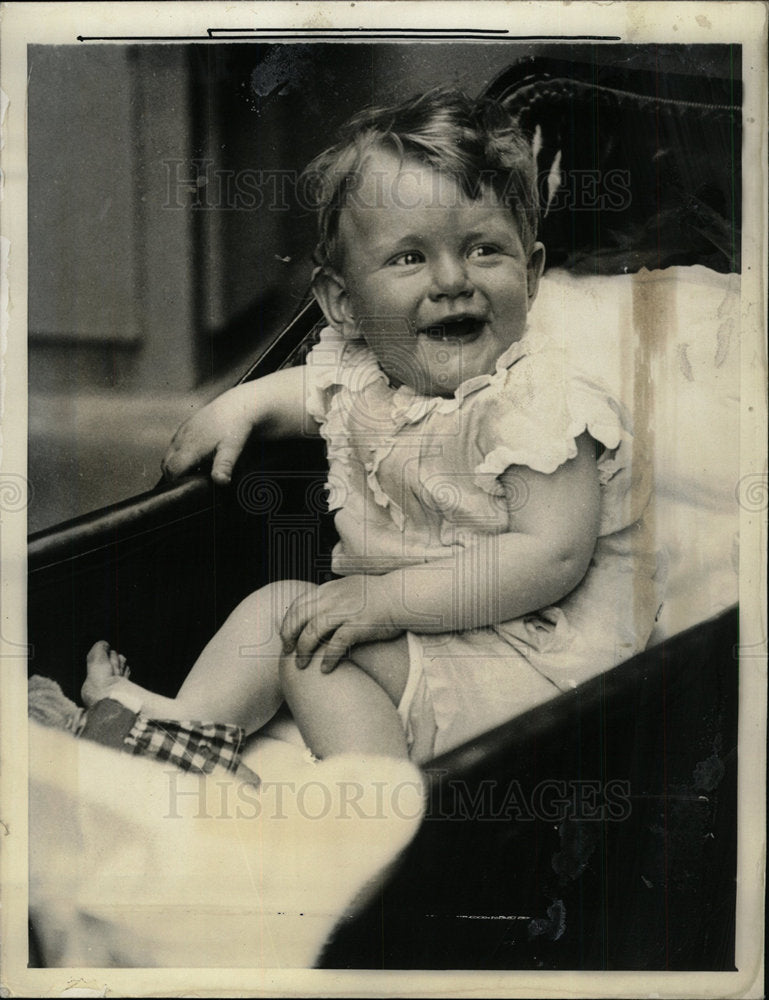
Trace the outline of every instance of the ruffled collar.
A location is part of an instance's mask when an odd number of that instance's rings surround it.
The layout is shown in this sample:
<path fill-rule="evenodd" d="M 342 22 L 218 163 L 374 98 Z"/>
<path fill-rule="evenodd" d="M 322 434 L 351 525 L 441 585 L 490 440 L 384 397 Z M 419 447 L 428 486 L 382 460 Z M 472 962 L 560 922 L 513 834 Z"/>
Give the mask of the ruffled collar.
<path fill-rule="evenodd" d="M 358 392 L 375 382 L 381 382 L 389 388 L 394 418 L 408 422 L 419 420 L 431 412 L 450 413 L 457 409 L 467 397 L 503 379 L 507 371 L 522 358 L 531 353 L 532 347 L 529 329 L 522 338 L 508 347 L 497 359 L 494 373 L 474 376 L 462 382 L 450 397 L 429 396 L 416 392 L 412 387 L 404 385 L 397 387 L 391 386 L 375 355 L 363 339 L 347 340 L 331 327 L 325 327 L 320 333 L 320 341 L 325 346 L 332 346 L 342 351 L 345 386 L 351 391 Z"/>

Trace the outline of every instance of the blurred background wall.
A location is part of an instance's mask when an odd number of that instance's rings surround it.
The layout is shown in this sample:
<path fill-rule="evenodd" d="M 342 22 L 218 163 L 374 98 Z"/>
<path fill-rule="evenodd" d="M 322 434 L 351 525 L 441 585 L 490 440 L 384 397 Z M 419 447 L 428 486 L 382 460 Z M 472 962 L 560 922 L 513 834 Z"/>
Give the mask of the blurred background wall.
<path fill-rule="evenodd" d="M 29 476 L 33 493 L 28 516 L 32 531 L 153 487 L 166 444 L 182 418 L 237 379 L 260 344 L 288 319 L 306 294 L 314 229 L 312 213 L 296 197 L 296 176 L 311 158 L 332 142 L 336 127 L 364 104 L 401 98 L 439 83 L 453 83 L 475 94 L 503 67 L 529 50 L 507 44 L 266 44 L 32 46 L 29 50 Z"/>

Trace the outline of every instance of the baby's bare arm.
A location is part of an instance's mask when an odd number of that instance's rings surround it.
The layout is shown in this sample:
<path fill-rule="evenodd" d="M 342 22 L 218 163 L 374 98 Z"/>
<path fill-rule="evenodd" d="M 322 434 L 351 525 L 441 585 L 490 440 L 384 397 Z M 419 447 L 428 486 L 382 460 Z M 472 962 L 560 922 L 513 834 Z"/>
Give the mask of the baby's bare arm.
<path fill-rule="evenodd" d="M 266 438 L 294 437 L 317 432 L 317 424 L 307 417 L 305 406 L 305 368 L 298 365 L 234 387 L 215 399 L 182 424 L 174 436 L 162 463 L 163 472 L 169 479 L 174 479 L 195 468 L 203 460 L 213 456 L 212 478 L 221 485 L 229 484 L 235 463 L 255 428 Z"/>
<path fill-rule="evenodd" d="M 489 536 L 452 557 L 368 578 L 350 577 L 321 586 L 310 600 L 299 602 L 288 611 L 281 630 L 287 650 L 295 649 L 299 666 L 309 661 L 317 647 L 325 643 L 323 668 L 330 671 L 351 647 L 357 644 L 390 638 L 405 630 L 420 633 L 451 632 L 498 623 L 537 610 L 561 599 L 579 583 L 586 571 L 595 546 L 599 516 L 599 487 L 592 440 L 586 434 L 578 441 L 578 455 L 547 476 L 519 466 L 503 475 L 510 506 L 510 531 Z"/>
<path fill-rule="evenodd" d="M 522 466 L 510 468 L 502 477 L 509 503 L 509 532 L 483 539 L 454 558 L 418 567 L 401 570 L 403 603 L 415 616 L 413 632 L 456 631 L 506 621 L 555 603 L 577 586 L 587 570 L 595 546 L 599 519 L 599 487 L 593 442 L 586 433 L 578 441 L 578 455 L 547 476 Z"/>

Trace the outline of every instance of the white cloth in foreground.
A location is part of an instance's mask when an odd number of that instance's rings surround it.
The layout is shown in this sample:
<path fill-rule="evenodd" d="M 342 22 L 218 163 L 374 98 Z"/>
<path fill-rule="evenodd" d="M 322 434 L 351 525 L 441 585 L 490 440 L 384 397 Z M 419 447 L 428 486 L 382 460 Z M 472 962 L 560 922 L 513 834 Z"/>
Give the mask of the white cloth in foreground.
<path fill-rule="evenodd" d="M 208 777 L 183 772 L 150 759 L 130 756 L 30 721 L 30 911 L 47 967 L 140 967 L 307 968 L 314 965 L 337 922 L 364 901 L 418 829 L 424 809 L 423 779 L 408 761 L 343 757 L 316 763 L 295 746 L 262 737 L 246 759 L 262 776 L 259 790 L 218 769 Z"/>

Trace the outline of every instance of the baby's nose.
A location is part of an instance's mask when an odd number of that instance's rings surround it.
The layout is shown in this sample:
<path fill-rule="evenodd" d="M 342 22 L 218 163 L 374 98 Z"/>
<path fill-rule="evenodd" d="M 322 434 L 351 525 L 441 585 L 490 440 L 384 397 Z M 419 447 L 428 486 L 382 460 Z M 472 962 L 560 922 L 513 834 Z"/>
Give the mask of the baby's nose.
<path fill-rule="evenodd" d="M 453 256 L 447 256 L 436 260 L 433 264 L 431 275 L 432 279 L 430 295 L 433 300 L 460 297 L 470 297 L 473 293 L 473 287 L 464 261 Z"/>

